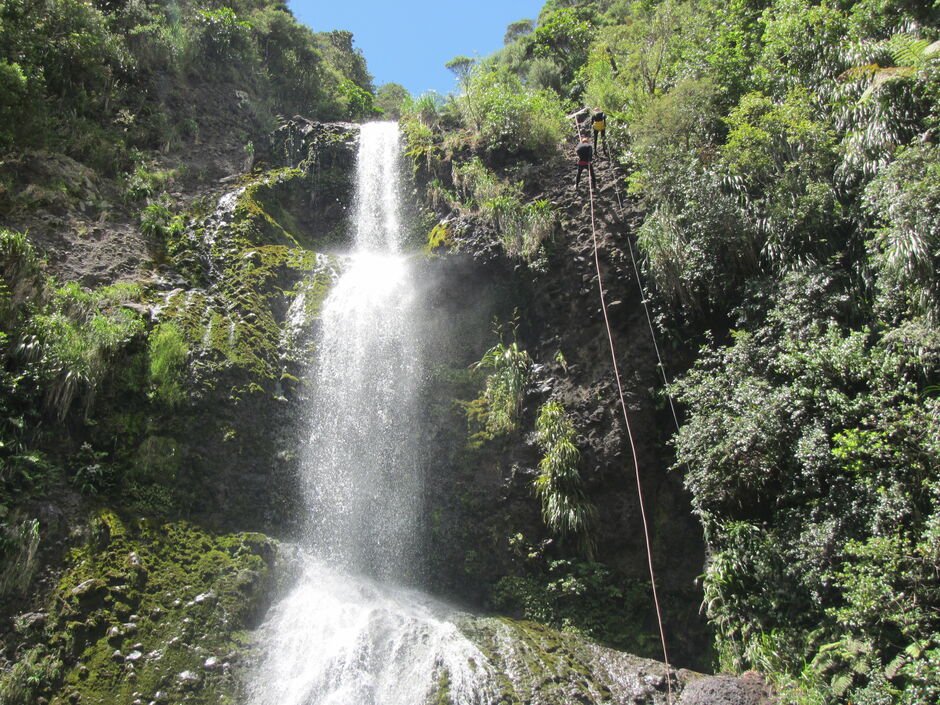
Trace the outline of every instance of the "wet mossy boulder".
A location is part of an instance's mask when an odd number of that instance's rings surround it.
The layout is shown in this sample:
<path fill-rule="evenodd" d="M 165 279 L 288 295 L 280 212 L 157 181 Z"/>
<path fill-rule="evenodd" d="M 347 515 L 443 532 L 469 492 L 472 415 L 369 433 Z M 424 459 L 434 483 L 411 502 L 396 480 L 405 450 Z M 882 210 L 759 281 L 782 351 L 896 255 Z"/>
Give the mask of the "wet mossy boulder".
<path fill-rule="evenodd" d="M 54 675 L 44 686 L 44 696 L 53 704 L 109 705 L 119 702 L 165 702 L 218 703 L 235 702 L 237 686 L 234 674 L 250 630 L 265 610 L 272 585 L 275 553 L 273 541 L 257 533 L 214 534 L 188 522 L 158 523 L 146 520 L 129 520 L 103 509 L 90 520 L 86 540 L 69 551 L 66 568 L 52 597 L 40 642 L 24 652 L 24 658 L 37 649 L 34 660 L 51 659 L 57 664 Z"/>
<path fill-rule="evenodd" d="M 699 675 L 684 669 L 668 671 L 664 663 L 607 648 L 574 634 L 556 631 L 538 623 L 491 617 L 482 618 L 465 616 L 458 621 L 459 629 L 484 655 L 499 677 L 500 704 L 521 705 L 528 703 L 541 703 L 545 705 L 596 704 L 631 704 L 658 705 L 665 704 L 669 695 L 674 696 Z"/>
<path fill-rule="evenodd" d="M 258 387 L 272 392 L 282 371 L 286 325 L 298 326 L 297 315 L 289 319 L 293 301 L 302 293 L 307 305 L 298 312 L 313 314 L 300 322 L 310 325 L 334 275 L 331 270 L 332 259 L 309 248 L 311 238 L 297 222 L 309 210 L 301 195 L 306 189 L 304 173 L 295 169 L 283 169 L 264 175 L 220 197 L 213 212 L 193 224 L 176 245 L 180 267 L 191 272 L 199 286 L 168 292 L 159 320 L 173 323 L 180 330 L 193 354 L 194 369 L 203 385 L 218 386 L 220 372 L 233 371 L 231 388 L 235 391 Z M 309 281 L 321 284 L 311 288 Z"/>

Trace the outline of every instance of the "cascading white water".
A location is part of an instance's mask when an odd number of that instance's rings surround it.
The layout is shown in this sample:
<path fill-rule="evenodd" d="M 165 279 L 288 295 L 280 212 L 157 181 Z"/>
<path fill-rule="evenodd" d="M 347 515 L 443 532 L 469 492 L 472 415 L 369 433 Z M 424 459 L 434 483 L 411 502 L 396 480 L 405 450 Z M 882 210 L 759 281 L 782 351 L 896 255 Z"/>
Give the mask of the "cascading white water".
<path fill-rule="evenodd" d="M 396 123 L 373 123 L 362 127 L 357 167 L 355 251 L 323 307 L 309 451 L 306 460 L 306 494 L 310 519 L 309 543 L 325 563 L 355 573 L 383 579 L 402 580 L 417 573 L 423 474 L 419 463 L 415 436 L 421 355 L 415 311 L 414 289 L 407 259 L 400 252 L 398 160 L 398 132 Z"/>
<path fill-rule="evenodd" d="M 395 123 L 371 123 L 361 128 L 357 175 L 355 251 L 324 305 L 318 346 L 310 440 L 305 459 L 305 497 L 309 512 L 304 571 L 295 589 L 273 609 L 263 629 L 264 655 L 250 689 L 254 705 L 421 705 L 446 682 L 448 697 L 456 705 L 473 705 L 491 700 L 487 660 L 446 618 L 447 608 L 416 591 L 398 587 L 420 576 L 422 495 L 424 478 L 416 436 L 421 359 L 420 332 L 413 282 L 407 259 L 400 252 L 398 158 L 398 129 Z"/>

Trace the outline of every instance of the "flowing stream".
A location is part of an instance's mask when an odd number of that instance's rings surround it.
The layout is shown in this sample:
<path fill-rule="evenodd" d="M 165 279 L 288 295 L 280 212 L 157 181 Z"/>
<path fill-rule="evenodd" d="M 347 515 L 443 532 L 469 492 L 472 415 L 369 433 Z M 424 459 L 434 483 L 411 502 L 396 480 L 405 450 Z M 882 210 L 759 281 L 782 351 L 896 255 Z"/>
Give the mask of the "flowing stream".
<path fill-rule="evenodd" d="M 314 381 L 316 390 L 310 411 L 310 437 L 304 460 L 305 497 L 309 518 L 303 549 L 305 566 L 295 588 L 273 608 L 262 630 L 264 653 L 250 688 L 255 705 L 419 705 L 438 695 L 443 686 L 454 705 L 472 705 L 492 700 L 490 664 L 447 618 L 449 609 L 406 585 L 416 585 L 422 573 L 423 535 L 422 525 L 424 476 L 418 438 L 422 332 L 416 306 L 415 285 L 407 258 L 400 252 L 398 127 L 393 123 L 373 123 L 362 126 L 358 158 L 354 249 L 323 307 Z"/>

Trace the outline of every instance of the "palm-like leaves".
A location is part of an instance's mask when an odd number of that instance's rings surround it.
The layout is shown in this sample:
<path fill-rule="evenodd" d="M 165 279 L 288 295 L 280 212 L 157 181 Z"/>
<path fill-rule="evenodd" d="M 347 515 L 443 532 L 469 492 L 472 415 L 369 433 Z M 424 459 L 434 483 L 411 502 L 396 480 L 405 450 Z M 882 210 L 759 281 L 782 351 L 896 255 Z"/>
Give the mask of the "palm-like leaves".
<path fill-rule="evenodd" d="M 517 341 L 507 345 L 501 342 L 485 352 L 482 358 L 474 367 L 492 370 L 487 378 L 484 396 L 487 403 L 487 429 L 495 433 L 502 433 L 514 430 L 517 424 L 524 390 L 528 379 L 531 359 L 527 352 L 519 347 Z"/>
<path fill-rule="evenodd" d="M 536 424 L 536 439 L 544 454 L 539 466 L 541 470 L 534 483 L 536 493 L 541 501 L 543 522 L 554 532 L 563 537 L 574 537 L 581 551 L 589 558 L 593 557 L 594 546 L 590 531 L 596 512 L 594 506 L 588 501 L 581 487 L 581 479 L 577 466 L 580 456 L 575 443 L 575 428 L 560 403 L 552 401 L 542 406 Z"/>

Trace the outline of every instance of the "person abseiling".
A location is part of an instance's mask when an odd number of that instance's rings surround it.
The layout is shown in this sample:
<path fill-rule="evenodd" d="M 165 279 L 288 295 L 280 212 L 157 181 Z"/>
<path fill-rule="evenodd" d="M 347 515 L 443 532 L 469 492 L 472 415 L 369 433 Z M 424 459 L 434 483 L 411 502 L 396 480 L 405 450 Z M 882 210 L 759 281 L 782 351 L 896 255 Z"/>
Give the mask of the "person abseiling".
<path fill-rule="evenodd" d="M 593 188 L 595 177 L 592 163 L 593 151 L 589 137 L 582 137 L 580 142 L 576 149 L 576 153 L 578 158 L 578 168 L 576 180 L 576 187 L 579 185 L 581 174 L 586 167 L 589 171 L 591 186 Z"/>
<path fill-rule="evenodd" d="M 597 149 L 598 135 L 600 134 L 605 156 L 609 156 L 606 144 L 606 117 L 604 112 L 599 108 L 595 108 L 592 115 L 593 133 L 593 146 L 596 153 Z"/>

